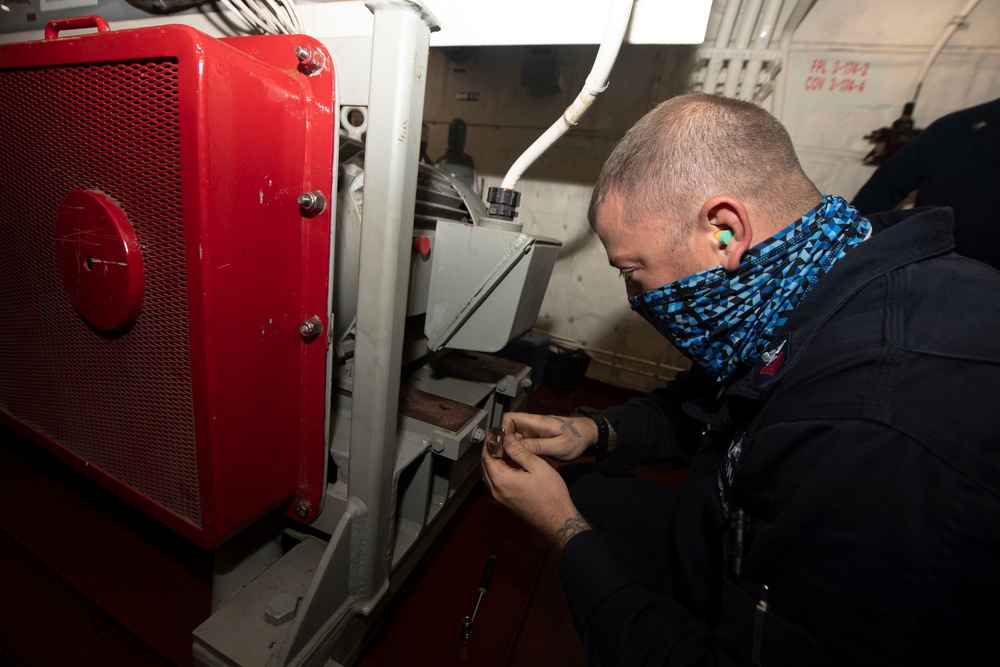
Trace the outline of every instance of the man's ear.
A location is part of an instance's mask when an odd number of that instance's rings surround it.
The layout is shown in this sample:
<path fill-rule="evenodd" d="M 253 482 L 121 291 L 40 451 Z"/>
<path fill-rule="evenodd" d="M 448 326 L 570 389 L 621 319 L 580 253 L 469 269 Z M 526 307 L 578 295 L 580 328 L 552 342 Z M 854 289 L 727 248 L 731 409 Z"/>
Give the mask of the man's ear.
<path fill-rule="evenodd" d="M 731 272 L 737 269 L 746 250 L 752 247 L 752 230 L 746 206 L 738 198 L 727 195 L 715 195 L 703 204 L 699 216 L 699 229 L 710 252 L 714 253 L 720 265 L 727 271 Z"/>

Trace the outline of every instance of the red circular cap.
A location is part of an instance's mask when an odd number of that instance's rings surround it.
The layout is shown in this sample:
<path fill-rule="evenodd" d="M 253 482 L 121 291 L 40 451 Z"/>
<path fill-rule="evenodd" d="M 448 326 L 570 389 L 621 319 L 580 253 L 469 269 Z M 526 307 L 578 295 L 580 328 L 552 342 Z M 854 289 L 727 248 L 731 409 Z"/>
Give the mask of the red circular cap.
<path fill-rule="evenodd" d="M 429 255 L 431 248 L 430 238 L 421 236 L 414 239 L 413 244 L 414 250 L 421 255 L 425 257 Z"/>
<path fill-rule="evenodd" d="M 55 250 L 62 282 L 72 302 L 84 319 L 95 328 L 105 331 L 117 330 L 132 322 L 138 315 L 143 303 L 144 289 L 144 274 L 140 246 L 126 215 L 110 197 L 95 191 L 73 190 L 65 197 L 58 211 L 55 228 Z"/>

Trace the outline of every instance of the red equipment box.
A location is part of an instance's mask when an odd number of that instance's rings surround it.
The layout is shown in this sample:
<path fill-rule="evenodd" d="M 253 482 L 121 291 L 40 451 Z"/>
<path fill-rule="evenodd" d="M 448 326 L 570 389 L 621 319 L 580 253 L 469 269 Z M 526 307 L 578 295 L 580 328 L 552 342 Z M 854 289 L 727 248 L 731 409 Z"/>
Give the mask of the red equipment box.
<path fill-rule="evenodd" d="M 216 39 L 181 25 L 114 31 L 98 16 L 51 21 L 43 41 L 0 45 L 0 419 L 196 543 L 209 548 L 275 507 L 306 521 L 319 512 L 325 485 L 332 209 L 308 210 L 297 202 L 302 193 L 319 192 L 331 203 L 337 110 L 332 61 L 319 42 L 304 36 L 268 36 Z M 59 33 L 75 28 L 97 28 L 97 32 L 60 38 Z M 326 60 L 320 71 L 306 66 Z"/>

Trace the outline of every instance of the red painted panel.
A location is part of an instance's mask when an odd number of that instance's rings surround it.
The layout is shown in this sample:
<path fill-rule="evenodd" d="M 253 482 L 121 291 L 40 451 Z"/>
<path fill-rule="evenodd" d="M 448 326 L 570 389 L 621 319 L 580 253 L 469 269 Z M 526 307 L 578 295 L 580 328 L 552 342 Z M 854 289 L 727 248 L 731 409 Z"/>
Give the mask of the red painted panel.
<path fill-rule="evenodd" d="M 217 40 L 182 25 L 58 37 L 59 24 L 46 40 L 0 46 L 0 213 L 0 243 L 6 258 L 0 265 L 0 418 L 195 542 L 210 548 L 269 509 L 282 506 L 292 517 L 300 503 L 317 513 L 324 487 L 327 336 L 304 340 L 298 333 L 299 322 L 316 315 L 328 330 L 330 210 L 307 217 L 295 201 L 302 192 L 319 189 L 331 201 L 336 110 L 333 67 L 306 75 L 294 54 L 294 46 L 324 47 L 304 36 L 267 36 Z M 143 285 L 141 308 L 110 334 L 102 322 L 83 316 L 59 274 L 59 206 L 73 191 L 100 192 L 120 210 L 137 239 Z M 125 290 L 135 302 L 135 282 L 125 281 Z"/>

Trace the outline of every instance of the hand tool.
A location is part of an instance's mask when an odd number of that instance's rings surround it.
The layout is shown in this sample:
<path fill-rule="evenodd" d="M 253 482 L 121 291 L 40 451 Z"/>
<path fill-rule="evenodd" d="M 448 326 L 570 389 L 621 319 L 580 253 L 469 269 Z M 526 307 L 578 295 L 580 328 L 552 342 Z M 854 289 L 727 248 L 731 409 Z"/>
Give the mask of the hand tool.
<path fill-rule="evenodd" d="M 482 599 L 486 592 L 490 582 L 495 564 L 497 559 L 495 555 L 491 555 L 484 569 L 477 591 L 477 595 L 475 605 L 471 615 L 463 617 L 462 622 L 462 638 L 465 643 L 470 642 L 475 633 L 475 617 L 478 611 Z"/>

